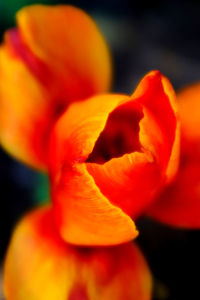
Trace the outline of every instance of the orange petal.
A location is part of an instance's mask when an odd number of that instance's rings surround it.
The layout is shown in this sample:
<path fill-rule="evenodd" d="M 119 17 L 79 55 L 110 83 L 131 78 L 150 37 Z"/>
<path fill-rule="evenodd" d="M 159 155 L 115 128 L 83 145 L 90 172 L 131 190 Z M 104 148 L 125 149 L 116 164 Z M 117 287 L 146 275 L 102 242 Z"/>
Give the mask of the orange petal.
<path fill-rule="evenodd" d="M 144 108 L 144 118 L 141 123 L 141 131 L 140 139 L 144 148 L 152 152 L 160 163 L 164 172 L 166 173 L 167 181 L 170 182 L 176 174 L 179 161 L 179 152 L 180 126 L 177 117 L 177 112 L 175 92 L 168 79 L 162 75 L 159 71 L 151 71 L 142 80 L 135 91 L 132 96 L 137 102 L 142 104 Z M 156 123 L 157 129 L 155 126 Z"/>
<path fill-rule="evenodd" d="M 33 5 L 24 8 L 19 11 L 17 15 L 18 26 L 23 40 L 29 47 L 31 51 L 49 67 L 53 74 L 57 90 L 60 90 L 60 96 L 63 98 L 68 98 L 70 101 L 74 99 L 82 99 L 96 93 L 102 93 L 109 89 L 111 78 L 111 67 L 110 56 L 106 45 L 97 27 L 91 18 L 85 13 L 82 10 L 69 5 L 46 6 L 42 5 Z"/>
<path fill-rule="evenodd" d="M 200 140 L 200 133 L 198 129 L 200 122 L 200 83 L 196 83 L 196 84 L 191 85 L 181 90 L 177 95 L 178 102 L 179 108 L 179 112 L 181 121 L 181 125 L 184 136 L 191 140 L 192 139 L 199 138 Z"/>
<path fill-rule="evenodd" d="M 115 205 L 121 208 L 126 213 L 134 219 L 142 213 L 145 208 L 152 200 L 161 184 L 163 178 L 162 178 L 160 170 L 152 157 L 143 153 L 135 152 L 130 154 L 126 154 L 119 158 L 114 158 L 103 165 L 88 163 L 87 168 L 89 172 L 93 177 L 101 192 Z"/>
<path fill-rule="evenodd" d="M 109 300 L 113 297 L 117 300 L 133 300 L 151 300 L 151 295 L 152 283 L 150 271 L 145 260 L 137 246 L 129 243 L 122 246 L 106 248 L 75 248 L 63 242 L 60 238 L 54 226 L 51 208 L 43 208 L 36 210 L 28 215 L 20 222 L 16 228 L 9 247 L 6 258 L 4 272 L 4 285 L 5 295 L 7 300 L 36 300 L 67 300 L 65 299 Z"/>
<path fill-rule="evenodd" d="M 118 244 L 133 239 L 138 233 L 132 220 L 119 208 L 110 203 L 108 199 L 103 195 L 87 170 L 86 164 L 82 163 L 91 151 L 98 136 L 106 121 L 108 113 L 122 101 L 126 98 L 126 96 L 112 95 L 106 95 L 104 96 L 97 96 L 84 102 L 72 104 L 64 115 L 59 119 L 51 136 L 50 149 L 50 169 L 52 184 L 52 194 L 54 198 L 56 220 L 63 238 L 67 241 L 74 244 L 89 245 L 107 245 Z"/>
<path fill-rule="evenodd" d="M 143 113 L 143 117 L 140 122 L 139 140 L 144 153 L 135 152 L 126 154 L 119 158 L 115 158 L 103 164 L 97 164 L 93 163 L 87 165 L 88 170 L 95 180 L 102 193 L 113 203 L 118 206 L 129 215 L 135 218 L 142 213 L 147 205 L 151 202 L 163 180 L 162 173 L 166 176 L 168 181 L 172 179 L 177 170 L 179 149 L 179 132 L 176 115 L 174 111 L 174 93 L 168 81 L 158 71 L 153 71 L 146 75 L 140 83 L 135 93 L 131 96 L 131 100 L 130 104 L 125 104 L 118 108 L 119 113 L 117 114 L 119 125 L 121 128 L 120 116 L 120 112 L 127 110 L 126 119 L 133 108 L 132 117 L 134 119 L 134 110 L 135 102 L 141 105 Z M 127 139 L 130 141 L 134 140 L 130 133 Z M 109 118 L 114 118 L 115 110 Z M 160 117 L 164 111 L 162 118 Z M 156 165 L 154 158 L 156 158 Z"/>
<path fill-rule="evenodd" d="M 173 183 L 168 187 L 164 190 L 152 207 L 150 207 L 147 213 L 152 217 L 159 221 L 163 222 L 167 224 L 179 227 L 190 228 L 200 228 L 200 162 L 196 162 L 195 160 L 191 160 L 186 162 L 181 165 L 177 177 Z"/>
<path fill-rule="evenodd" d="M 107 91 L 110 84 L 111 72 L 111 67 L 109 53 L 104 41 L 94 23 L 84 12 L 71 6 L 50 6 L 34 5 L 20 10 L 17 16 L 19 28 L 10 30 L 5 34 L 4 43 L 0 50 L 0 102 L 1 106 L 0 127 L 0 141 L 2 145 L 11 155 L 36 168 L 46 169 L 46 156 L 49 133 L 57 117 L 66 109 L 70 102 L 83 99 L 93 94 Z M 81 37 L 87 36 L 87 43 L 81 42 Z"/>
<path fill-rule="evenodd" d="M 148 213 L 151 216 L 162 222 L 175 226 L 189 228 L 200 228 L 200 150 L 200 135 L 199 131 L 200 123 L 200 84 L 198 83 L 184 89 L 178 93 L 178 97 L 179 110 L 181 125 L 181 157 L 179 170 L 174 182 L 172 182 L 170 186 L 163 191 L 153 206 L 149 208 Z"/>
<path fill-rule="evenodd" d="M 199 130 L 200 122 L 200 83 L 196 83 L 181 90 L 177 95 L 181 125 L 182 146 L 181 151 L 184 155 L 190 157 L 194 157 L 199 160 L 200 158 L 200 134 Z"/>
<path fill-rule="evenodd" d="M 5 46 L 0 49 L 0 104 L 1 108 L 0 121 L 0 143 L 10 154 L 26 163 L 41 169 L 46 169 L 46 160 L 44 154 L 46 150 L 46 143 L 47 141 L 49 128 L 53 114 L 50 96 L 46 90 L 31 73 L 24 63 L 13 55 Z"/>
<path fill-rule="evenodd" d="M 174 143 L 177 121 L 168 96 L 165 94 L 162 84 L 162 75 L 158 72 L 152 72 L 146 76 L 140 84 L 138 89 L 145 92 L 139 94 L 137 89 L 136 94 L 130 97 L 115 95 L 96 96 L 82 103 L 73 104 L 65 114 L 58 120 L 51 137 L 49 158 L 53 197 L 57 224 L 63 238 L 67 241 L 75 244 L 94 245 L 105 245 L 121 243 L 136 236 L 136 232 L 128 216 L 135 217 L 142 213 L 144 209 L 152 200 L 166 180 L 169 164 Z M 163 101 L 160 110 L 156 111 L 155 103 L 150 105 L 151 101 Z M 163 108 L 168 116 L 161 120 L 159 115 Z M 167 137 L 165 121 L 168 125 L 169 132 Z M 145 88 L 147 83 L 150 88 Z"/>

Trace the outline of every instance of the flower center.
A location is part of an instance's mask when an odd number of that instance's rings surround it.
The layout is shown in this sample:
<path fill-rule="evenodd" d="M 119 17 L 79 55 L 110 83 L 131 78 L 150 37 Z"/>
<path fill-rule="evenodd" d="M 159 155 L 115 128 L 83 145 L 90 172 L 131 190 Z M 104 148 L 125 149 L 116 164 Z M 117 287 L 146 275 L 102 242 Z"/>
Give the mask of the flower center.
<path fill-rule="evenodd" d="M 92 151 L 85 162 L 102 164 L 114 158 L 120 157 L 127 153 L 131 153 L 136 151 L 140 151 L 141 147 L 139 139 L 139 123 L 143 116 L 141 108 L 135 103 L 130 102 L 120 106 L 111 113 L 108 118 L 106 125 L 104 129 L 99 136 Z"/>

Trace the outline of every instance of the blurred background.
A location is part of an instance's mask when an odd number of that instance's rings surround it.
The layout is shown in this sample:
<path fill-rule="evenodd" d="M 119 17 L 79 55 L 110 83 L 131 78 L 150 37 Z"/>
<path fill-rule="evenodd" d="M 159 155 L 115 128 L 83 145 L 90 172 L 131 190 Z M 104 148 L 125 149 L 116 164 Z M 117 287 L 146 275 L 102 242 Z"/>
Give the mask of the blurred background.
<path fill-rule="evenodd" d="M 145 73 L 153 69 L 158 69 L 169 78 L 176 90 L 188 84 L 200 80 L 200 1 L 190 1 L 133 1 L 106 0 L 96 1 L 61 1 L 0 0 L 0 30 L 1 38 L 6 29 L 15 25 L 15 12 L 23 6 L 38 2 L 47 4 L 68 3 L 81 7 L 93 17 L 103 33 L 110 47 L 113 57 L 114 75 L 112 91 L 126 93 L 132 93 L 138 82 Z M 140 231 L 140 235 L 137 241 L 146 256 L 154 277 L 154 291 L 153 300 L 200 299 L 200 290 L 199 286 L 200 272 L 200 231 L 174 229 L 143 217 L 137 224 Z M 24 213 L 37 204 L 47 201 L 48 197 L 48 181 L 47 177 L 34 171 L 15 161 L 0 148 L 0 184 L 1 202 L 0 217 L 1 221 L 0 256 L 2 263 L 10 236 L 15 224 Z"/>

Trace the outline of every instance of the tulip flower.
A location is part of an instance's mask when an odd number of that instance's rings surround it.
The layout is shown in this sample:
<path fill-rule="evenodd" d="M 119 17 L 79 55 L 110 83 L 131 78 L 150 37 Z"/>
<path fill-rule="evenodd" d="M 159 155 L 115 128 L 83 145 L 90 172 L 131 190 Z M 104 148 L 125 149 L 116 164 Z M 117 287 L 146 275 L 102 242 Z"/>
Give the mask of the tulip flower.
<path fill-rule="evenodd" d="M 63 241 L 60 237 L 55 226 L 51 207 L 43 207 L 29 213 L 18 225 L 15 230 L 6 257 L 5 264 L 4 287 L 6 300 L 76 300 L 80 299 L 87 300 L 108 300 L 112 299 L 119 300 L 151 300 L 152 281 L 150 271 L 146 262 L 138 247 L 131 243 L 125 244 L 121 246 L 106 248 L 80 248 L 71 246 Z"/>
<path fill-rule="evenodd" d="M 60 233 L 65 241 L 78 245 L 114 245 L 128 241 L 136 237 L 138 233 L 132 220 L 139 216 L 153 200 L 155 196 L 162 187 L 173 179 L 177 171 L 179 152 L 179 125 L 177 121 L 175 102 L 175 95 L 171 85 L 167 79 L 157 71 L 152 71 L 143 78 L 136 90 L 131 96 L 112 94 L 107 94 L 93 97 L 83 102 L 73 103 L 65 113 L 60 117 L 52 131 L 49 146 L 49 169 L 55 218 Z"/>
<path fill-rule="evenodd" d="M 200 84 L 199 83 L 186 87 L 177 94 L 181 126 L 181 153 L 179 170 L 175 179 L 161 194 L 156 201 L 148 211 L 149 215 L 162 222 L 178 227 L 193 228 L 200 228 Z"/>
<path fill-rule="evenodd" d="M 81 100 L 94 94 L 107 92 L 110 86 L 111 74 L 111 65 L 109 51 L 98 29 L 92 19 L 80 9 L 67 5 L 50 6 L 34 5 L 21 9 L 17 14 L 17 28 L 8 30 L 5 35 L 3 43 L 0 47 L 0 105 L 1 109 L 0 120 L 0 143 L 9 153 L 23 162 L 33 167 L 45 170 L 48 145 L 48 138 L 52 127 L 57 118 L 71 102 Z"/>

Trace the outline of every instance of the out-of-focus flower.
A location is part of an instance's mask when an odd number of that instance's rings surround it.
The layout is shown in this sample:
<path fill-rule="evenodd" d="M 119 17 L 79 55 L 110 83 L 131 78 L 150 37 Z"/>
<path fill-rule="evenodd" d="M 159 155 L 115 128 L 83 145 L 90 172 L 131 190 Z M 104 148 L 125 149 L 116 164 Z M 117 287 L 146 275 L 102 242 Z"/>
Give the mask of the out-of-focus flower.
<path fill-rule="evenodd" d="M 179 125 L 177 121 L 174 99 L 174 92 L 168 80 L 157 71 L 152 71 L 144 77 L 132 96 L 116 95 L 109 94 L 93 97 L 84 102 L 72 104 L 57 122 L 51 136 L 49 161 L 52 193 L 54 205 L 54 211 L 58 227 L 62 237 L 70 243 L 82 245 L 107 245 L 118 244 L 132 239 L 138 235 L 132 220 L 139 216 L 153 199 L 160 188 L 173 179 L 177 169 L 179 152 Z"/>
<path fill-rule="evenodd" d="M 81 100 L 94 94 L 108 91 L 111 79 L 111 67 L 110 56 L 106 45 L 98 29 L 91 18 L 80 9 L 67 5 L 50 6 L 34 5 L 22 9 L 17 14 L 17 28 L 9 30 L 5 33 L 4 41 L 0 48 L 0 143 L 11 154 L 22 161 L 36 168 L 45 169 L 46 165 L 47 149 L 49 133 L 54 122 L 71 101 Z"/>
<path fill-rule="evenodd" d="M 180 165 L 179 170 L 175 179 L 161 194 L 157 200 L 149 210 L 149 214 L 158 220 L 171 225 L 188 228 L 200 228 L 200 84 L 198 83 L 187 87 L 179 92 L 177 95 L 181 126 L 181 148 Z"/>
<path fill-rule="evenodd" d="M 51 208 L 45 207 L 36 210 L 27 215 L 19 224 L 16 228 L 11 241 L 6 258 L 5 265 L 4 287 L 6 300 L 73 300 L 77 299 L 90 300 L 108 300 L 112 299 L 119 300 L 151 300 L 151 295 L 152 283 L 150 271 L 144 258 L 137 246 L 131 243 L 116 247 L 104 248 L 76 248 L 65 243 L 58 234 L 55 227 Z"/>

